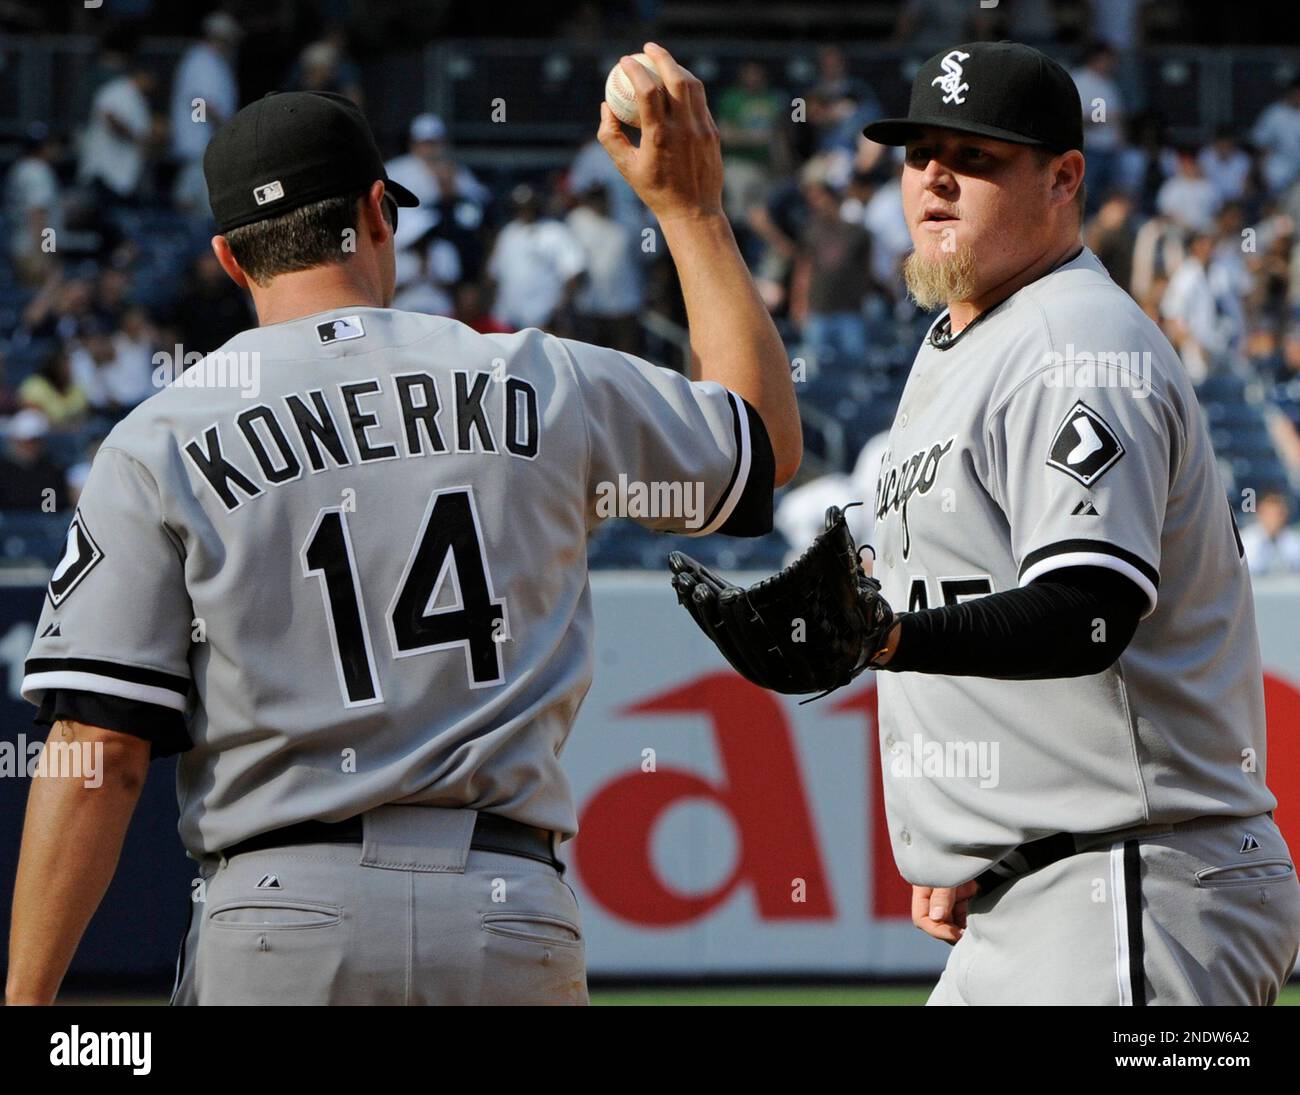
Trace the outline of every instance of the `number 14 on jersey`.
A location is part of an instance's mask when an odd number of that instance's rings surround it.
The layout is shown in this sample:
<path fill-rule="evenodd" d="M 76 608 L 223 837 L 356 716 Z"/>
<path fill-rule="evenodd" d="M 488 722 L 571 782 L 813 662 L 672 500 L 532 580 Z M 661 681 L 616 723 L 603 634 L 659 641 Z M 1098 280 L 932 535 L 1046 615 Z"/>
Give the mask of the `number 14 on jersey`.
<path fill-rule="evenodd" d="M 469 688 L 498 685 L 504 680 L 500 646 L 508 634 L 507 602 L 494 594 L 472 487 L 458 487 L 436 490 L 431 497 L 413 547 L 387 611 L 387 627 L 393 659 L 461 648 L 464 652 Z M 320 580 L 341 694 L 346 707 L 364 706 L 383 702 L 349 527 L 343 506 L 321 508 L 301 550 L 304 577 Z M 433 601 L 450 578 L 458 595 L 453 606 L 433 609 Z"/>

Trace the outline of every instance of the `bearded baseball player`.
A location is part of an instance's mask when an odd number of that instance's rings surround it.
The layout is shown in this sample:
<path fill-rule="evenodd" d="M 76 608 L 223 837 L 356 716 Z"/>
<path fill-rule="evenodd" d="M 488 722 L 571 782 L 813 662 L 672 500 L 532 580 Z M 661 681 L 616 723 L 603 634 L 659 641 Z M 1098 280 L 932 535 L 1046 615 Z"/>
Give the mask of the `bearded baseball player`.
<path fill-rule="evenodd" d="M 955 945 L 931 1004 L 1271 1004 L 1295 964 L 1300 938 L 1300 890 L 1290 855 L 1271 814 L 1277 802 L 1266 785 L 1263 682 L 1248 569 L 1195 393 L 1169 341 L 1079 241 L 1084 175 L 1080 101 L 1068 73 L 1037 50 L 1004 41 L 957 46 L 928 60 L 914 79 L 908 117 L 869 125 L 868 138 L 905 148 L 902 202 L 915 249 L 905 266 L 909 288 L 923 308 L 944 307 L 918 352 L 892 428 L 876 497 L 877 572 L 885 597 L 905 610 L 880 661 L 881 756 L 891 841 L 901 872 L 913 883 L 913 922 Z M 929 757 L 970 757 L 984 738 L 996 769 L 986 776 L 930 769 Z"/>
<path fill-rule="evenodd" d="M 179 753 L 180 836 L 201 871 L 172 1001 L 187 1004 L 586 1003 L 587 989 L 579 912 L 555 849 L 576 831 L 575 809 L 558 757 L 593 674 L 592 615 L 585 546 L 612 483 L 671 484 L 700 504 L 642 519 L 657 530 L 756 536 L 771 529 L 772 488 L 793 476 L 802 453 L 787 355 L 740 257 L 722 209 L 720 142 L 699 81 L 650 43 L 664 88 L 629 58 L 622 62 L 638 92 L 644 135 L 636 148 L 604 105 L 599 139 L 661 225 L 686 296 L 696 380 L 627 355 L 530 330 L 488 337 L 447 318 L 392 311 L 396 210 L 416 200 L 388 179 L 363 116 L 341 96 L 276 93 L 243 109 L 210 142 L 204 164 L 219 234 L 211 243 L 228 276 L 251 292 L 260 323 L 193 368 L 226 366 L 254 385 L 172 383 L 126 417 L 100 449 L 49 590 L 22 688 L 56 739 L 101 744 L 108 776 L 99 790 L 51 777 L 33 780 L 15 894 L 7 996 L 10 1003 L 50 1002 L 110 878 L 151 756 Z"/>
<path fill-rule="evenodd" d="M 1039 51 L 1012 42 L 964 44 L 931 57 L 914 78 L 908 117 L 874 122 L 864 133 L 879 143 L 906 146 L 902 202 L 915 249 L 905 264 L 909 290 L 925 309 L 943 308 L 918 353 L 901 399 L 877 486 L 875 583 L 858 580 L 856 616 L 839 597 L 822 597 L 821 631 L 857 642 L 860 656 L 808 680 L 797 649 L 772 644 L 799 609 L 772 602 L 771 579 L 745 594 L 680 556 L 672 562 L 679 596 L 742 673 L 781 692 L 836 687 L 870 664 L 879 673 L 880 753 L 890 838 L 898 868 L 913 885 L 913 922 L 954 946 L 930 1004 L 1271 1004 L 1294 967 L 1300 942 L 1300 889 L 1265 780 L 1266 737 L 1262 674 L 1248 570 L 1195 394 L 1170 343 L 1079 241 L 1084 177 L 1080 100 L 1068 73 Z M 844 535 L 832 510 L 827 532 L 796 566 L 833 572 L 820 588 L 844 589 Z M 756 642 L 736 638 L 762 618 Z M 826 565 L 826 542 L 838 543 L 835 565 Z"/>

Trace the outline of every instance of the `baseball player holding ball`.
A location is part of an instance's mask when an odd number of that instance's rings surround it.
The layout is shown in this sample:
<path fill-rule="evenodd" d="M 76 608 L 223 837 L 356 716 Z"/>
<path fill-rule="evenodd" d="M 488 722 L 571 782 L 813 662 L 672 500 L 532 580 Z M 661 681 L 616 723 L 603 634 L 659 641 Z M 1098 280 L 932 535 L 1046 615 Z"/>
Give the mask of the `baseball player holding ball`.
<path fill-rule="evenodd" d="M 837 687 L 868 666 L 878 669 L 880 760 L 893 856 L 913 888 L 914 924 L 954 946 L 930 1004 L 1271 1004 L 1294 967 L 1300 942 L 1300 889 L 1265 780 L 1266 739 L 1262 670 L 1247 566 L 1195 393 L 1169 341 L 1080 242 L 1084 173 L 1080 100 L 1068 73 L 1039 51 L 1012 42 L 962 44 L 930 58 L 915 75 L 908 116 L 869 124 L 867 138 L 904 148 L 903 205 L 914 248 L 905 266 L 909 290 L 925 309 L 943 308 L 919 350 L 898 408 L 875 497 L 877 587 L 856 577 L 857 596 L 798 597 L 784 605 L 772 583 L 843 591 L 851 569 L 838 516 L 795 571 L 745 593 L 679 555 L 671 562 L 682 601 L 750 679 L 788 692 Z M 800 604 L 816 603 L 831 672 L 809 674 L 807 655 L 780 642 Z M 844 658 L 845 636 L 853 636 L 856 658 Z"/>
<path fill-rule="evenodd" d="M 593 675 L 592 618 L 585 545 L 611 483 L 699 485 L 701 511 L 644 519 L 658 530 L 755 536 L 770 530 L 773 488 L 793 477 L 802 452 L 788 360 L 723 217 L 720 143 L 700 83 L 659 46 L 646 45 L 662 83 L 625 57 L 644 136 L 634 147 L 604 105 L 599 140 L 656 217 L 677 266 L 690 320 L 694 381 L 622 353 L 529 330 L 485 337 L 451 319 L 392 310 L 396 210 L 416 200 L 388 179 L 363 116 L 341 96 L 275 93 L 241 110 L 209 143 L 204 166 L 219 233 L 211 244 L 227 275 L 251 293 L 260 323 L 193 368 L 225 363 L 253 385 L 173 383 L 128 415 L 99 450 L 46 599 L 22 688 L 55 740 L 102 744 L 108 776 L 99 790 L 44 776 L 32 782 L 15 894 L 7 992 L 9 1003 L 50 1002 L 111 876 L 150 758 L 179 752 L 180 833 L 201 874 L 173 1001 L 190 1004 L 586 1003 L 587 991 L 579 911 L 554 850 L 577 830 L 574 806 L 558 756 Z"/>

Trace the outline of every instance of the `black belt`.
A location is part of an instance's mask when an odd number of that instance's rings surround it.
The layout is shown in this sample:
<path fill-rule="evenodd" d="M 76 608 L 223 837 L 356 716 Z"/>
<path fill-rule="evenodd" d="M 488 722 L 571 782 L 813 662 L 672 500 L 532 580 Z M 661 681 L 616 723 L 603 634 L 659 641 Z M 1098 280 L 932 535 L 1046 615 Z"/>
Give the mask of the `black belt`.
<path fill-rule="evenodd" d="M 1078 851 L 1074 835 L 1069 833 L 1057 833 L 1021 845 L 1001 860 L 976 877 L 979 893 L 983 895 L 1015 879 L 1033 872 L 1074 854 Z"/>
<path fill-rule="evenodd" d="M 554 855 L 553 833 L 549 830 L 526 825 L 500 815 L 480 812 L 477 817 L 470 845 L 470 849 L 524 857 L 550 865 L 562 873 L 565 865 Z M 332 823 L 316 820 L 304 821 L 256 835 L 226 848 L 221 854 L 228 859 L 240 854 L 275 847 L 319 843 L 361 844 L 363 840 L 362 815 Z"/>

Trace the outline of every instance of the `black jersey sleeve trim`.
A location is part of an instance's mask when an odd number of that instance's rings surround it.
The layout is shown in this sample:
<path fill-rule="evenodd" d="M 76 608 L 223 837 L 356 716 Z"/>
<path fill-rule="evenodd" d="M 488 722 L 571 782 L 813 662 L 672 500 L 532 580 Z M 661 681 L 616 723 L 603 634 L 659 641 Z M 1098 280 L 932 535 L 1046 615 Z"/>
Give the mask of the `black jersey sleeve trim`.
<path fill-rule="evenodd" d="M 740 495 L 730 513 L 715 531 L 726 535 L 740 537 L 757 537 L 772 532 L 774 514 L 775 460 L 768 433 L 760 416 L 744 399 L 734 397 L 743 407 L 747 420 L 750 455 L 748 474 Z"/>
<path fill-rule="evenodd" d="M 42 692 L 54 689 L 67 689 L 90 692 L 159 705 L 184 712 L 191 682 L 183 676 L 145 667 L 125 665 L 101 659 L 73 657 L 61 658 L 42 658 L 27 659 L 21 693 L 33 702 L 38 702 Z"/>
<path fill-rule="evenodd" d="M 728 403 L 731 409 L 733 433 L 736 453 L 730 478 L 706 521 L 695 530 L 682 530 L 686 536 L 698 537 L 717 532 L 736 537 L 754 537 L 766 534 L 773 529 L 772 496 L 775 486 L 775 462 L 769 438 L 760 416 L 743 398 L 728 390 Z"/>
<path fill-rule="evenodd" d="M 1019 568 L 1019 582 L 1023 587 L 1057 569 L 1082 566 L 1099 566 L 1114 570 L 1128 577 L 1146 594 L 1148 603 L 1143 619 L 1154 611 L 1158 602 L 1159 570 L 1136 553 L 1104 541 L 1085 539 L 1072 539 L 1055 542 L 1026 554 Z"/>

